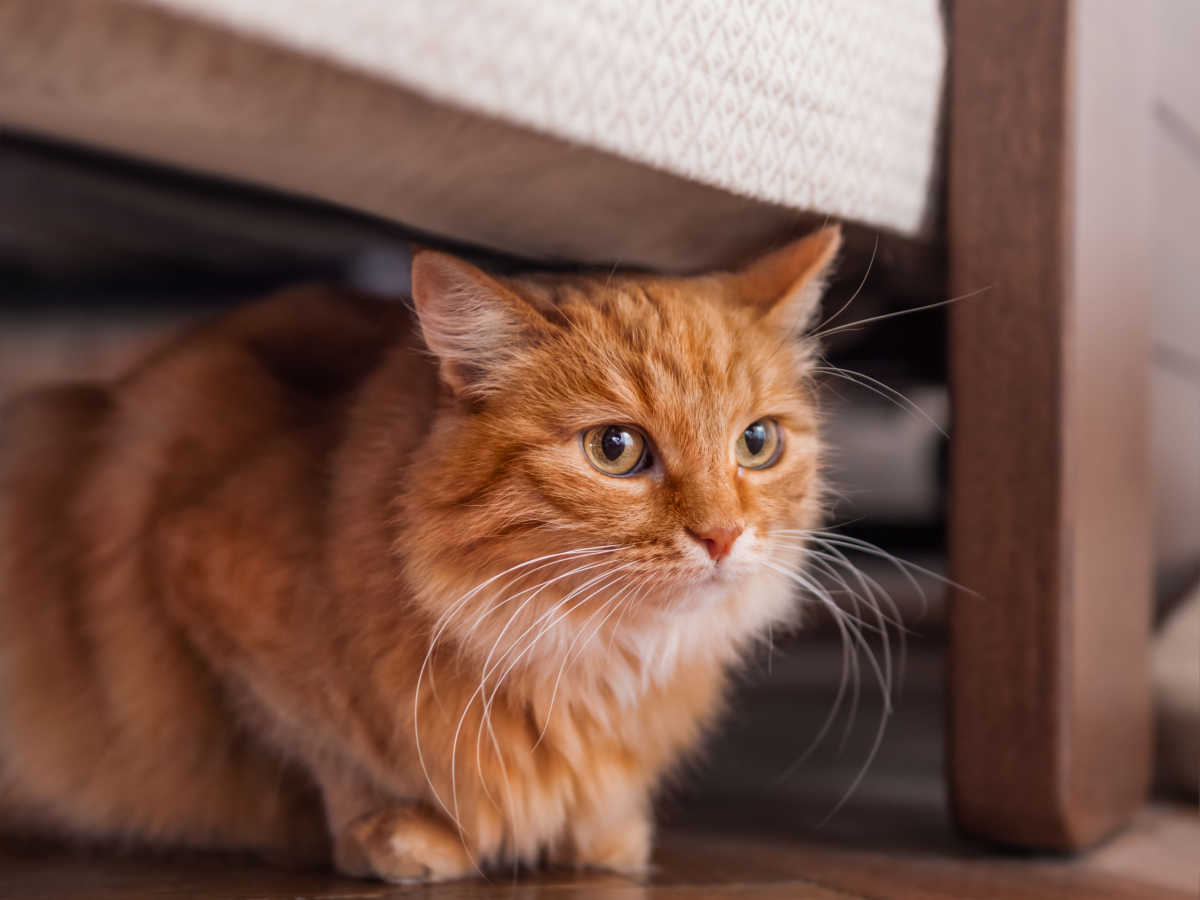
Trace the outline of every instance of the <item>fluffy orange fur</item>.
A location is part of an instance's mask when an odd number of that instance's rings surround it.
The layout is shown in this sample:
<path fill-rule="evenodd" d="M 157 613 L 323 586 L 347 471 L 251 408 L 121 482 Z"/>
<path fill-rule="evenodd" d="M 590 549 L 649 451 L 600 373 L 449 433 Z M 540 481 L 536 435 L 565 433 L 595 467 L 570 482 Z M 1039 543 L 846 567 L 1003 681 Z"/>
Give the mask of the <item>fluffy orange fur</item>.
<path fill-rule="evenodd" d="M 58 386 L 21 397 L 4 409 L 0 461 L 0 818 L 7 826 L 103 840 L 254 850 L 277 858 L 334 860 L 342 871 L 398 881 L 461 878 L 487 866 L 546 863 L 640 872 L 650 859 L 654 786 L 700 739 L 718 713 L 728 673 L 749 644 L 795 612 L 787 573 L 802 562 L 796 540 L 774 540 L 777 530 L 813 528 L 819 513 L 818 436 L 806 328 L 841 237 L 828 227 L 737 271 L 694 278 L 551 276 L 497 279 L 445 254 L 421 251 L 413 261 L 414 310 L 326 288 L 294 289 L 196 329 L 111 383 Z M 641 429 L 651 453 L 644 471 L 614 478 L 589 463 L 580 434 L 609 422 Z M 784 448 L 772 466 L 739 467 L 734 447 L 746 426 L 766 416 L 778 422 Z"/>

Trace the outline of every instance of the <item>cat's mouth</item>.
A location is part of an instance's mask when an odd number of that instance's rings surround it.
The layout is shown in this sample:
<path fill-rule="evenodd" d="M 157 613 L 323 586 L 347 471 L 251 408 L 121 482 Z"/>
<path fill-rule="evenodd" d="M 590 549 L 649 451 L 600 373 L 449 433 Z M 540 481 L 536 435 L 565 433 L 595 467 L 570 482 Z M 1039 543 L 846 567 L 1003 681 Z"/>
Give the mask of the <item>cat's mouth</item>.
<path fill-rule="evenodd" d="M 739 556 L 735 558 L 728 558 L 717 561 L 710 561 L 706 559 L 703 563 L 695 562 L 679 580 L 690 587 L 706 589 L 731 587 L 741 582 L 751 575 L 756 568 L 752 559 Z"/>
<path fill-rule="evenodd" d="M 706 585 L 731 585 L 747 575 L 749 567 L 743 561 L 723 560 L 711 564 L 706 571 L 700 577 L 700 583 Z"/>

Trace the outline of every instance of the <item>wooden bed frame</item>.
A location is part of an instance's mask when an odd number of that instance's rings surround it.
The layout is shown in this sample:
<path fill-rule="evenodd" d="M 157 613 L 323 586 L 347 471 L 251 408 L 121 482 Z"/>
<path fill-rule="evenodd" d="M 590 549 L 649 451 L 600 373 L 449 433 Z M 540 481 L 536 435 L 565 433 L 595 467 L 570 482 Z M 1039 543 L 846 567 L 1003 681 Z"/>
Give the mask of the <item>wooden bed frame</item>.
<path fill-rule="evenodd" d="M 961 0 L 951 9 L 947 241 L 952 295 L 987 287 L 986 301 L 955 304 L 950 314 L 952 417 L 951 577 L 977 594 L 959 591 L 951 604 L 948 754 L 954 817 L 967 834 L 1013 845 L 1068 850 L 1090 845 L 1126 823 L 1144 800 L 1149 778 L 1151 732 L 1147 651 L 1151 613 L 1147 395 L 1149 300 L 1145 259 L 1148 95 L 1145 8 L 1102 0 Z"/>

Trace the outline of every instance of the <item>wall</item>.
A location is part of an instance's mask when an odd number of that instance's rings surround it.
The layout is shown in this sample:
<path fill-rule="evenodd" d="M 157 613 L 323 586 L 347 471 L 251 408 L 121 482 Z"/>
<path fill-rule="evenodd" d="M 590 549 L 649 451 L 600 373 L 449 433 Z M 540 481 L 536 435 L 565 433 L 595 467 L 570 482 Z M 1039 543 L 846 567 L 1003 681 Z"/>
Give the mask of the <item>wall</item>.
<path fill-rule="evenodd" d="M 1164 591 L 1171 594 L 1184 587 L 1183 581 L 1200 571 L 1200 4 L 1191 0 L 1157 0 L 1155 7 L 1155 81 L 1151 107 L 1148 112 L 1152 167 L 1152 189 L 1153 349 L 1152 394 L 1153 452 L 1156 494 L 1155 547 Z"/>

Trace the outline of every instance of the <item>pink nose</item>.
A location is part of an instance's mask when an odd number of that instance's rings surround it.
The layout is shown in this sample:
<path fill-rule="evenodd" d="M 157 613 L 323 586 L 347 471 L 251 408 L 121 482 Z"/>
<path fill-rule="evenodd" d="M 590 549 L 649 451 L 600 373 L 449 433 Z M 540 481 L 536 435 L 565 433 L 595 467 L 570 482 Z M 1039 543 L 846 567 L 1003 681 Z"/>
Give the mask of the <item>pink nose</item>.
<path fill-rule="evenodd" d="M 691 533 L 702 543 L 713 561 L 719 561 L 729 555 L 737 539 L 742 533 L 744 529 L 741 525 L 729 527 L 711 528 Z"/>

